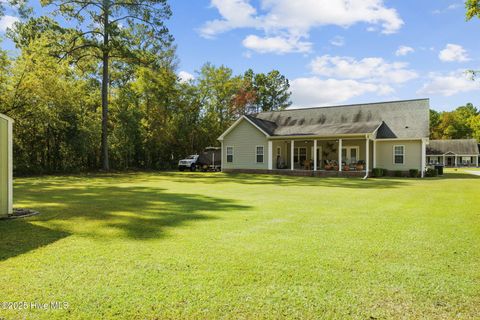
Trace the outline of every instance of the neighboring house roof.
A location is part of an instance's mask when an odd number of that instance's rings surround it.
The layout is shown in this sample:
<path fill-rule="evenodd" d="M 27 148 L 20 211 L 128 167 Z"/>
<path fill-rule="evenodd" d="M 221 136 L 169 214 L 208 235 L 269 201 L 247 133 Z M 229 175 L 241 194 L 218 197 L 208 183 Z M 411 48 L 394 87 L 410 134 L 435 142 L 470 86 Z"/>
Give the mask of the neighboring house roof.
<path fill-rule="evenodd" d="M 428 138 L 429 134 L 429 99 L 420 99 L 418 100 L 410 100 L 365 104 L 299 109 L 292 109 L 260 113 L 252 116 L 247 116 L 250 121 L 254 123 L 270 136 L 331 136 L 347 134 L 351 135 L 376 134 L 376 139 L 401 138 L 415 139 Z"/>
<path fill-rule="evenodd" d="M 478 142 L 474 139 L 458 139 L 456 140 L 431 140 L 427 148 L 427 155 L 442 155 L 446 154 L 465 155 L 479 155 L 479 147 Z"/>

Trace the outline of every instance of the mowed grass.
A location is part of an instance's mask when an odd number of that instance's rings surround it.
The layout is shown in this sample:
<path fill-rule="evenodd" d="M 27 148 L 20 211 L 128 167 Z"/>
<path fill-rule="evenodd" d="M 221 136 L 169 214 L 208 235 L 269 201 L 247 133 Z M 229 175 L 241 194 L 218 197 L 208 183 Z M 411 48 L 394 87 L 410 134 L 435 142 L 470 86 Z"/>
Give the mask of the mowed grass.
<path fill-rule="evenodd" d="M 478 319 L 480 315 L 480 177 L 450 170 L 446 177 L 429 179 L 371 179 L 311 178 L 256 175 L 227 175 L 219 173 L 149 173 L 31 178 L 15 179 L 15 206 L 37 209 L 42 215 L 22 220 L 0 221 L 0 302 L 68 302 L 68 308 L 61 310 L 0 310 L 0 319 L 267 319 L 291 318 L 320 319 Z"/>

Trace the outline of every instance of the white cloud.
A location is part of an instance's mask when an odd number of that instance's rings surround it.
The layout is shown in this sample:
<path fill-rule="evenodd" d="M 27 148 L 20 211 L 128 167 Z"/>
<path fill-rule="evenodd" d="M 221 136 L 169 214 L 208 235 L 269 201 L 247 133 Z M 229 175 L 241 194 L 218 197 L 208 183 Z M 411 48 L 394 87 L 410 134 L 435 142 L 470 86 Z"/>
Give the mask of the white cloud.
<path fill-rule="evenodd" d="M 14 16 L 6 15 L 0 19 L 0 32 L 4 32 L 8 29 L 7 28 L 13 27 L 11 26 L 20 19 Z"/>
<path fill-rule="evenodd" d="M 437 9 L 433 11 L 433 14 L 440 14 L 445 13 L 449 11 L 457 9 L 463 6 L 463 3 L 460 3 L 456 2 L 458 3 L 453 3 L 447 6 L 446 8 L 442 9 Z"/>
<path fill-rule="evenodd" d="M 417 78 L 418 74 L 414 70 L 407 69 L 408 63 L 398 62 L 388 63 L 383 58 L 375 57 L 365 58 L 360 60 L 350 57 L 344 57 L 325 55 L 316 58 L 312 61 L 311 66 L 312 72 L 317 75 L 329 77 L 334 77 L 344 79 L 361 79 L 368 82 L 387 83 L 392 83 L 399 84 Z"/>
<path fill-rule="evenodd" d="M 260 53 L 270 53 L 283 54 L 291 52 L 310 52 L 312 44 L 309 42 L 303 42 L 298 39 L 293 38 L 271 37 L 267 37 L 263 38 L 255 35 L 248 35 L 243 41 L 243 45 L 247 48 Z"/>
<path fill-rule="evenodd" d="M 391 94 L 394 90 L 390 86 L 381 84 L 364 83 L 354 80 L 323 79 L 316 77 L 309 77 L 307 78 L 298 78 L 291 81 L 292 99 L 294 107 L 309 107 L 322 106 L 341 103 L 346 101 L 354 97 L 369 93 L 374 93 L 382 95 Z"/>
<path fill-rule="evenodd" d="M 439 59 L 442 61 L 447 62 L 462 62 L 469 61 L 468 55 L 466 50 L 461 46 L 456 44 L 447 44 L 446 48 L 440 51 L 439 55 Z"/>
<path fill-rule="evenodd" d="M 184 71 L 180 71 L 178 74 L 179 79 L 180 77 L 180 82 L 188 82 L 195 79 L 194 75 L 188 72 Z"/>
<path fill-rule="evenodd" d="M 409 53 L 413 53 L 415 50 L 411 47 L 401 45 L 403 46 L 399 46 L 399 47 L 395 53 L 396 56 L 405 56 L 409 54 Z"/>
<path fill-rule="evenodd" d="M 241 28 L 249 26 L 252 27 L 256 27 L 257 23 L 254 17 L 257 12 L 255 8 L 251 6 L 248 0 L 211 0 L 211 7 L 216 8 L 223 19 L 220 19 L 209 21 L 201 28 L 200 32 L 203 37 L 210 38 L 215 36 L 218 34 L 237 28 Z"/>
<path fill-rule="evenodd" d="M 457 71 L 446 74 L 431 73 L 429 76 L 430 79 L 417 93 L 421 95 L 433 95 L 452 96 L 456 94 L 461 93 L 480 90 L 480 83 L 472 80 L 465 70 L 457 70 Z"/>
<path fill-rule="evenodd" d="M 325 55 L 316 58 L 311 62 L 310 67 L 314 76 L 298 78 L 291 81 L 292 99 L 295 107 L 308 107 L 342 103 L 352 98 L 366 94 L 371 94 L 383 96 L 395 94 L 395 90 L 394 86 L 402 84 L 419 76 L 415 71 L 407 69 L 408 64 L 396 62 L 390 63 L 381 58 L 365 58 L 360 60 L 350 57 L 344 57 Z"/>
<path fill-rule="evenodd" d="M 345 45 L 345 41 L 344 37 L 338 36 L 334 37 L 330 42 L 332 45 L 336 46 L 341 47 Z"/>
<path fill-rule="evenodd" d="M 260 14 L 252 4 L 250 0 L 211 0 L 211 6 L 217 9 L 222 18 L 209 21 L 200 29 L 200 34 L 205 37 L 210 38 L 227 31 L 239 28 L 251 28 L 263 31 L 264 35 L 257 39 L 275 39 L 278 43 L 278 38 L 283 38 L 283 42 L 291 42 L 294 38 L 296 43 L 305 44 L 304 40 L 308 39 L 311 28 L 329 25 L 348 27 L 358 23 L 364 23 L 380 27 L 383 34 L 396 33 L 404 23 L 395 9 L 386 7 L 382 0 L 260 0 Z M 266 47 L 256 46 L 261 52 L 269 52 L 270 43 L 263 41 Z M 293 52 L 299 52 L 298 46 L 291 46 Z M 243 41 L 248 43 L 251 39 Z"/>

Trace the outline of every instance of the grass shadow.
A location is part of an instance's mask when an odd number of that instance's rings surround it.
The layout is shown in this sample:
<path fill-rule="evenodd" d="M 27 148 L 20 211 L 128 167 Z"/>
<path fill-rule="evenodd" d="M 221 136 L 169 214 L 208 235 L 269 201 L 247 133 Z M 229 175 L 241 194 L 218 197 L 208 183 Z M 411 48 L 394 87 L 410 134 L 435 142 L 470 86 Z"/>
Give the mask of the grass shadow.
<path fill-rule="evenodd" d="M 407 185 L 412 181 L 408 179 L 396 178 L 370 179 L 364 180 L 360 178 L 326 177 L 309 177 L 262 174 L 226 173 L 191 173 L 163 172 L 158 175 L 166 176 L 172 181 L 182 183 L 203 183 L 207 184 L 224 183 L 233 183 L 249 185 L 271 185 L 273 184 L 287 187 L 291 186 L 334 187 L 341 188 L 366 189 L 379 188 L 377 189 L 398 188 Z"/>
<path fill-rule="evenodd" d="M 125 187 L 115 186 L 109 179 L 96 179 L 95 185 L 68 183 L 69 178 L 57 179 L 52 183 L 46 182 L 24 182 L 16 186 L 16 190 L 19 195 L 17 205 L 24 206 L 34 203 L 35 209 L 45 214 L 32 218 L 36 221 L 45 222 L 56 229 L 65 231 L 63 227 L 71 221 L 86 224 L 84 228 L 74 233 L 95 237 L 126 237 L 134 239 L 146 239 L 159 238 L 165 235 L 165 228 L 176 227 L 190 222 L 219 218 L 213 214 L 219 212 L 223 213 L 235 211 L 248 210 L 249 206 L 237 204 L 232 200 L 193 194 L 171 193 L 159 188 L 139 187 Z"/>
<path fill-rule="evenodd" d="M 63 231 L 54 230 L 44 227 L 32 224 L 20 219 L 18 220 L 6 220 L 0 221 L 0 233 L 1 237 L 0 246 L 0 261 L 2 261 L 51 244 L 61 239 L 68 237 L 70 233 Z"/>

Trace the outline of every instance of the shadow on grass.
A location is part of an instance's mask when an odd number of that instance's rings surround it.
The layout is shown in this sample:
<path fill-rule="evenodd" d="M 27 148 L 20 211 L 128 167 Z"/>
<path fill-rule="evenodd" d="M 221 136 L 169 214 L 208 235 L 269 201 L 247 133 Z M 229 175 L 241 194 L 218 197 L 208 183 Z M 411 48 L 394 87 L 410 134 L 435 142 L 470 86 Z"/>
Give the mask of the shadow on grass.
<path fill-rule="evenodd" d="M 221 173 L 188 173 L 162 172 L 157 175 L 168 177 L 168 180 L 183 183 L 204 183 L 208 184 L 223 183 L 233 183 L 249 185 L 276 185 L 289 187 L 294 186 L 331 187 L 359 189 L 377 189 L 398 188 L 409 184 L 413 180 L 398 178 L 369 179 L 365 180 L 357 177 L 353 178 L 327 177 L 310 177 L 290 176 L 263 174 L 254 174 L 232 173 L 225 174 Z"/>
<path fill-rule="evenodd" d="M 70 183 L 68 178 L 63 179 L 54 179 L 54 183 L 34 181 L 18 183 L 16 187 L 18 206 L 32 206 L 43 214 L 26 220 L 10 220 L 0 221 L 1 249 L 0 259 L 5 259 L 47 245 L 70 235 L 76 235 L 100 239 L 121 238 L 140 240 L 159 239 L 165 236 L 165 229 L 184 225 L 188 223 L 214 219 L 218 219 L 220 215 L 215 215 L 215 211 L 224 214 L 250 209 L 249 206 L 237 204 L 232 200 L 193 194 L 169 193 L 163 189 L 142 187 L 116 187 L 110 180 L 98 179 L 92 185 L 86 180 L 84 184 Z"/>
<path fill-rule="evenodd" d="M 5 220 L 0 222 L 0 233 L 1 237 L 0 246 L 0 261 L 4 260 L 53 243 L 70 235 L 68 232 L 54 230 L 44 227 L 35 225 L 22 220 Z"/>

